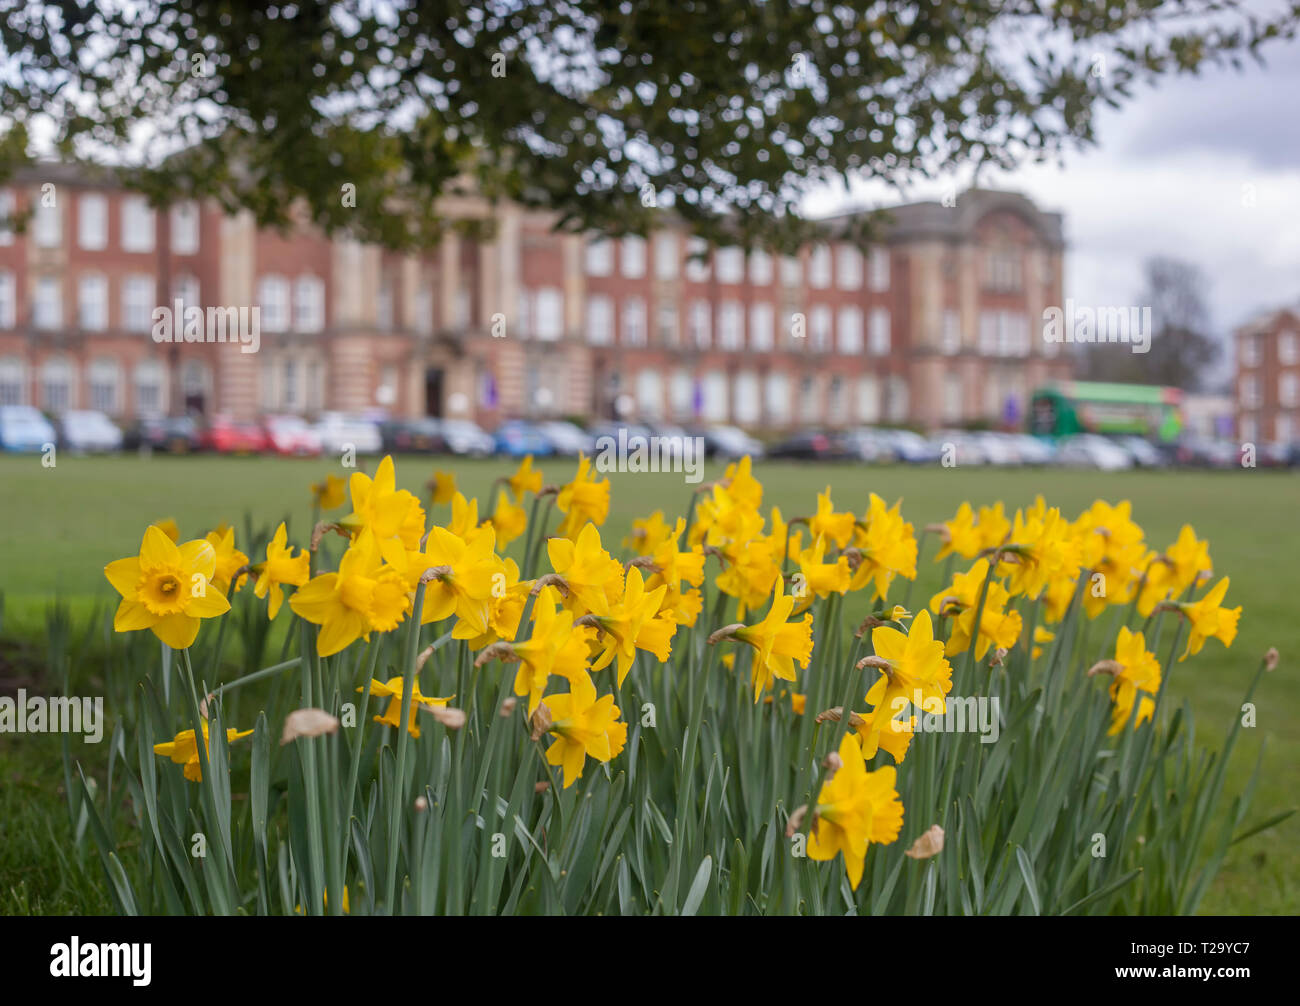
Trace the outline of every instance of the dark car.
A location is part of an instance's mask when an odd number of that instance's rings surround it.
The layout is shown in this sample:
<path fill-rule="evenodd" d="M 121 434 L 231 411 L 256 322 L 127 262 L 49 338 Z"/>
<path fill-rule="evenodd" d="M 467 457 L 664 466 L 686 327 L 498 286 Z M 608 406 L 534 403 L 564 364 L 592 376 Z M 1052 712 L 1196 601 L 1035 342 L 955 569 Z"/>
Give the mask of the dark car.
<path fill-rule="evenodd" d="M 435 418 L 428 417 L 409 420 L 393 420 L 379 424 L 384 452 L 442 453 L 446 447 L 439 422 Z"/>
<path fill-rule="evenodd" d="M 823 431 L 805 431 L 791 436 L 780 442 L 770 449 L 766 455 L 770 458 L 782 458 L 825 461 L 832 460 L 846 460 L 853 456 L 852 451 L 841 436 Z"/>
<path fill-rule="evenodd" d="M 192 416 L 150 416 L 142 418 L 124 431 L 123 448 L 129 450 L 155 450 L 178 454 L 200 450 L 200 433 L 197 421 Z"/>

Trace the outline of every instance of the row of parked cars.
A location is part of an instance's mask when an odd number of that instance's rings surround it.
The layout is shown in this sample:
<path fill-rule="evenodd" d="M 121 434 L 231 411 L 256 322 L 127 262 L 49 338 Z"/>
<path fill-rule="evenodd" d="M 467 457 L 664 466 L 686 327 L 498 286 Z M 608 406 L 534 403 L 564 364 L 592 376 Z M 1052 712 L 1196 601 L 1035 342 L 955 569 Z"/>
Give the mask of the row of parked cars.
<path fill-rule="evenodd" d="M 909 430 L 866 427 L 849 430 L 803 430 L 766 445 L 739 428 L 727 425 L 692 428 L 663 424 L 596 422 L 585 429 L 569 421 L 508 420 L 490 434 L 471 420 L 428 417 L 401 421 L 328 411 L 312 422 L 294 415 L 269 415 L 253 423 L 219 415 L 205 422 L 190 416 L 145 418 L 120 429 L 102 412 L 80 410 L 65 412 L 53 422 L 31 406 L 0 406 L 0 448 L 10 451 L 40 451 L 48 442 L 78 453 L 138 450 L 313 456 L 353 449 L 362 454 L 399 453 L 455 454 L 467 457 L 592 454 L 605 437 L 632 450 L 649 438 L 672 439 L 699 438 L 708 457 L 730 460 L 744 456 L 806 460 L 977 466 L 1063 466 L 1110 470 L 1188 466 L 1227 468 L 1241 463 L 1240 446 L 1232 441 L 1187 437 L 1171 445 L 1157 446 L 1137 436 L 1111 438 L 1083 433 L 1054 444 L 1022 432 L 948 430 L 925 436 Z M 1300 445 L 1263 445 L 1258 447 L 1254 463 L 1259 466 L 1300 465 Z"/>

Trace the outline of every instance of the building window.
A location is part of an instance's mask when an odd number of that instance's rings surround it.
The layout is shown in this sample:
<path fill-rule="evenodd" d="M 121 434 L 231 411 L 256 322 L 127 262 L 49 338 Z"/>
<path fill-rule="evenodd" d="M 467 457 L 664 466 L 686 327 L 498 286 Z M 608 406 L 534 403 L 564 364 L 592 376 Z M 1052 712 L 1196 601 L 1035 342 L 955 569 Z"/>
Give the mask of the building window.
<path fill-rule="evenodd" d="M 0 271 L 0 328 L 11 329 L 15 327 L 17 314 L 16 303 L 16 282 L 13 274 L 8 271 Z"/>
<path fill-rule="evenodd" d="M 750 349 L 759 352 L 768 352 L 774 348 L 774 310 L 772 304 L 762 303 L 752 304 L 750 311 Z"/>
<path fill-rule="evenodd" d="M 78 203 L 78 243 L 83 250 L 103 250 L 107 245 L 107 201 L 104 195 L 96 193 L 81 194 Z"/>
<path fill-rule="evenodd" d="M 679 341 L 679 312 L 676 302 L 665 301 L 659 304 L 657 315 L 658 341 L 661 346 L 668 348 L 677 348 Z"/>
<path fill-rule="evenodd" d="M 42 248 L 58 248 L 62 241 L 62 218 L 61 207 L 56 203 L 47 205 L 38 197 L 33 217 L 33 233 L 35 244 Z"/>
<path fill-rule="evenodd" d="M 155 306 L 155 287 L 153 277 L 145 275 L 132 275 L 123 280 L 122 293 L 122 325 L 125 330 L 134 332 L 147 331 L 151 328 L 153 310 Z M 172 325 L 179 327 L 184 319 L 174 317 Z"/>
<path fill-rule="evenodd" d="M 863 318 L 861 310 L 852 306 L 841 308 L 839 312 L 838 325 L 838 344 L 839 352 L 848 355 L 856 355 L 862 353 L 863 343 L 863 334 L 862 330 Z"/>
<path fill-rule="evenodd" d="M 35 280 L 33 310 L 33 323 L 37 329 L 48 330 L 59 329 L 62 325 L 62 303 L 61 282 L 57 277 L 41 276 Z"/>
<path fill-rule="evenodd" d="M 635 391 L 638 410 L 642 418 L 657 419 L 663 414 L 663 400 L 662 381 L 658 372 L 650 369 L 640 371 L 637 375 L 635 385 Z"/>
<path fill-rule="evenodd" d="M 801 407 L 800 418 L 805 423 L 814 424 L 820 421 L 822 412 L 821 407 L 820 393 L 816 379 L 811 375 L 806 375 L 801 379 L 799 392 Z"/>
<path fill-rule="evenodd" d="M 809 348 L 812 353 L 824 353 L 830 351 L 832 339 L 832 315 L 830 307 L 819 305 L 812 308 L 809 316 L 808 333 Z"/>
<path fill-rule="evenodd" d="M 729 417 L 728 395 L 726 374 L 721 371 L 714 370 L 708 372 L 704 377 L 702 392 L 702 411 L 706 420 L 712 422 L 726 422 Z"/>
<path fill-rule="evenodd" d="M 108 326 L 108 283 L 106 278 L 100 275 L 84 275 L 79 278 L 78 289 L 78 320 L 80 328 L 90 331 L 104 331 Z"/>
<path fill-rule="evenodd" d="M 891 321 L 889 309 L 884 308 L 873 308 L 870 313 L 869 328 L 869 347 L 872 355 L 881 356 L 888 354 L 891 349 Z"/>
<path fill-rule="evenodd" d="M 148 359 L 140 362 L 135 369 L 135 411 L 141 415 L 160 415 L 165 409 L 165 372 L 162 364 L 158 360 Z"/>
<path fill-rule="evenodd" d="M 1256 335 L 1245 335 L 1241 341 L 1240 364 L 1244 367 L 1254 367 L 1259 365 L 1259 341 Z"/>
<path fill-rule="evenodd" d="M 284 408 L 295 411 L 299 406 L 300 399 L 299 378 L 299 368 L 296 360 L 291 357 L 283 360 L 282 392 L 281 403 Z M 384 367 L 384 375 L 386 380 L 391 368 Z M 386 383 L 383 388 L 390 387 Z M 395 397 L 395 385 L 393 391 Z"/>
<path fill-rule="evenodd" d="M 888 395 L 887 416 L 889 421 L 895 423 L 902 423 L 907 419 L 910 407 L 909 394 L 909 388 L 906 379 L 900 376 L 891 376 L 888 380 Z"/>
<path fill-rule="evenodd" d="M 199 250 L 200 239 L 199 222 L 199 207 L 197 201 L 185 201 L 172 206 L 170 212 L 170 239 L 173 252 L 184 255 L 196 254 Z"/>
<path fill-rule="evenodd" d="M 319 277 L 312 275 L 302 275 L 295 280 L 293 309 L 295 330 L 302 332 L 319 332 L 324 328 L 325 314 L 325 284 Z"/>
<path fill-rule="evenodd" d="M 661 280 L 671 280 L 677 278 L 678 272 L 678 237 L 675 233 L 666 232 L 655 235 L 655 276 Z"/>
<path fill-rule="evenodd" d="M 771 285 L 774 273 L 772 256 L 764 250 L 756 249 L 750 253 L 749 262 L 749 278 L 752 285 L 765 287 Z"/>
<path fill-rule="evenodd" d="M 815 289 L 828 289 L 831 284 L 831 251 L 828 245 L 816 245 L 812 250 L 809 259 L 808 278 L 810 286 Z"/>
<path fill-rule="evenodd" d="M 961 378 L 959 374 L 950 373 L 944 375 L 943 385 L 942 418 L 945 423 L 955 423 L 961 420 L 963 413 L 963 391 Z"/>
<path fill-rule="evenodd" d="M 640 347 L 645 345 L 647 340 L 647 319 L 645 302 L 640 298 L 631 298 L 624 302 L 622 318 L 622 344 L 626 346 Z"/>
<path fill-rule="evenodd" d="M 716 274 L 719 282 L 725 284 L 741 284 L 744 279 L 744 250 L 733 246 L 719 249 L 716 255 Z"/>
<path fill-rule="evenodd" d="M 861 421 L 872 424 L 880 419 L 880 399 L 879 384 L 876 377 L 868 375 L 859 378 L 858 383 L 857 400 L 858 416 Z"/>
<path fill-rule="evenodd" d="M 734 409 L 736 421 L 742 424 L 751 425 L 758 423 L 762 416 L 759 380 L 755 374 L 749 371 L 742 371 L 734 377 Z"/>
<path fill-rule="evenodd" d="M 0 406 L 11 405 L 26 405 L 27 379 L 25 363 L 20 357 L 0 357 Z"/>
<path fill-rule="evenodd" d="M 1275 435 L 1275 441 L 1282 444 L 1289 444 L 1294 440 L 1295 428 L 1293 417 L 1287 414 L 1277 414 L 1274 419 Z"/>
<path fill-rule="evenodd" d="M 612 242 L 606 239 L 597 239 L 586 244 L 585 257 L 586 272 L 588 276 L 605 277 L 612 275 L 613 265 L 613 247 Z"/>
<path fill-rule="evenodd" d="M 594 295 L 588 298 L 587 307 L 587 340 L 592 345 L 609 345 L 613 340 L 614 317 L 613 304 L 609 297 L 602 295 Z"/>
<path fill-rule="evenodd" d="M 869 254 L 869 287 L 872 292 L 884 292 L 888 290 L 890 285 L 890 257 L 889 250 L 884 247 L 877 246 L 871 248 Z"/>
<path fill-rule="evenodd" d="M 153 250 L 155 233 L 154 212 L 144 197 L 131 195 L 124 197 L 121 204 L 121 216 L 122 230 L 121 243 L 124 251 L 133 252 L 149 252 Z"/>
<path fill-rule="evenodd" d="M 1286 408 L 1293 408 L 1300 404 L 1300 375 L 1293 373 L 1279 375 L 1278 384 L 1278 392 L 1279 404 Z"/>
<path fill-rule="evenodd" d="M 687 256 L 684 270 L 686 279 L 692 282 L 702 283 L 708 281 L 710 277 L 709 246 L 703 238 L 693 237 L 687 241 Z"/>
<path fill-rule="evenodd" d="M 456 313 L 456 327 L 461 330 L 466 330 L 471 326 L 473 318 L 473 307 L 474 303 L 472 290 L 467 286 L 462 286 L 456 293 L 455 309 Z"/>
<path fill-rule="evenodd" d="M 1254 442 L 1257 440 L 1258 428 L 1256 418 L 1249 416 L 1243 416 L 1240 425 L 1240 435 L 1243 441 L 1248 442 Z"/>
<path fill-rule="evenodd" d="M 1295 365 L 1300 357 L 1297 344 L 1297 334 L 1288 331 L 1280 334 L 1278 338 L 1278 362 L 1282 365 Z"/>
<path fill-rule="evenodd" d="M 682 369 L 676 369 L 670 379 L 669 388 L 670 407 L 674 416 L 680 419 L 687 419 L 692 417 L 694 413 L 694 382 L 690 373 Z"/>
<path fill-rule="evenodd" d="M 949 355 L 959 353 L 961 346 L 960 315 L 956 309 L 945 309 L 942 316 L 940 339 L 940 351 Z"/>
<path fill-rule="evenodd" d="M 859 249 L 851 245 L 842 245 L 837 246 L 836 253 L 836 276 L 837 286 L 843 290 L 857 290 L 861 288 L 863 277 L 863 260 Z"/>
<path fill-rule="evenodd" d="M 623 238 L 620 246 L 621 273 L 624 278 L 641 278 L 645 276 L 646 270 L 646 241 L 640 236 L 631 235 Z"/>
<path fill-rule="evenodd" d="M 0 190 L 0 246 L 8 246 L 12 244 L 13 240 L 12 218 L 14 214 L 15 205 L 13 193 L 9 190 Z"/>
<path fill-rule="evenodd" d="M 180 301 L 182 312 L 191 306 L 198 307 L 202 306 L 200 295 L 199 279 L 191 274 L 181 274 L 175 280 L 173 286 L 173 301 Z"/>
<path fill-rule="evenodd" d="M 390 280 L 386 277 L 381 277 L 377 295 L 376 310 L 376 327 L 383 331 L 391 331 L 394 327 L 394 306 L 392 286 Z"/>
<path fill-rule="evenodd" d="M 706 350 L 710 348 L 711 342 L 711 305 L 709 301 L 698 299 L 691 303 L 688 316 L 689 333 L 688 333 L 690 345 L 699 350 Z"/>
<path fill-rule="evenodd" d="M 286 278 L 278 275 L 269 275 L 261 278 L 258 285 L 258 302 L 260 309 L 261 329 L 270 332 L 285 332 L 289 327 L 289 316 L 290 284 Z"/>
<path fill-rule="evenodd" d="M 414 307 L 415 316 L 413 328 L 421 335 L 430 335 L 434 330 L 435 322 L 434 302 L 432 288 L 427 284 L 423 284 L 416 292 Z"/>
<path fill-rule="evenodd" d="M 116 360 L 101 358 L 92 361 L 89 367 L 88 383 L 89 387 L 89 405 L 91 409 L 112 415 L 119 411 L 120 370 Z"/>
<path fill-rule="evenodd" d="M 1020 253 L 1017 249 L 1005 247 L 993 247 L 985 250 L 984 259 L 984 284 L 987 289 L 1004 292 L 1020 291 L 1022 285 L 1022 262 Z"/>
<path fill-rule="evenodd" d="M 554 341 L 560 339 L 564 331 L 564 301 L 562 292 L 556 287 L 542 287 L 533 294 L 533 335 L 541 340 Z"/>
<path fill-rule="evenodd" d="M 743 306 L 737 301 L 723 301 L 719 311 L 718 334 L 718 344 L 720 349 L 727 351 L 737 351 L 742 349 L 744 344 L 744 317 Z"/>
<path fill-rule="evenodd" d="M 789 382 L 786 374 L 774 371 L 767 374 L 764 384 L 764 395 L 767 418 L 771 425 L 782 426 L 788 424 L 790 417 Z"/>
<path fill-rule="evenodd" d="M 785 255 L 781 257 L 780 276 L 782 285 L 789 287 L 799 287 L 802 283 L 802 265 L 798 257 Z"/>
<path fill-rule="evenodd" d="M 50 358 L 44 365 L 41 372 L 42 406 L 45 410 L 56 414 L 66 411 L 73 406 L 73 368 L 67 360 L 60 358 Z"/>

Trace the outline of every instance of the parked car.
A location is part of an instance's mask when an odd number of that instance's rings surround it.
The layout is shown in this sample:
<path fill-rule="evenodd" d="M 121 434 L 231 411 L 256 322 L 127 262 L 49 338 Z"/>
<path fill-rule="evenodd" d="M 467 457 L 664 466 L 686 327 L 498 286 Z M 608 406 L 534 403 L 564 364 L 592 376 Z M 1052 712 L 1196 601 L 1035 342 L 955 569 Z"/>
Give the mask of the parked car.
<path fill-rule="evenodd" d="M 1121 447 L 1104 437 L 1093 434 L 1079 434 L 1062 441 L 1056 453 L 1056 459 L 1059 464 L 1071 467 L 1091 468 L 1103 471 L 1113 471 L 1131 469 L 1134 463 L 1132 456 Z"/>
<path fill-rule="evenodd" d="M 439 421 L 431 416 L 412 419 L 389 420 L 380 424 L 380 431 L 384 453 L 403 452 L 428 453 L 438 453 L 445 450 L 445 443 Z"/>
<path fill-rule="evenodd" d="M 199 440 L 201 449 L 229 454 L 253 454 L 265 451 L 268 447 L 267 436 L 257 423 L 236 420 L 227 415 L 218 415 L 201 431 Z"/>
<path fill-rule="evenodd" d="M 845 460 L 851 458 L 850 450 L 841 436 L 833 435 L 823 431 L 803 431 L 795 434 L 780 442 L 767 453 L 770 458 L 784 458 L 810 460 Z"/>
<path fill-rule="evenodd" d="M 41 452 L 49 445 L 58 443 L 54 428 L 38 409 L 32 406 L 10 405 L 0 407 L 0 449 L 13 452 Z"/>
<path fill-rule="evenodd" d="M 947 430 L 936 433 L 930 440 L 932 447 L 938 454 L 941 463 L 948 463 L 951 456 L 951 464 L 959 467 L 980 466 L 990 462 L 983 446 L 976 436 L 966 431 L 954 430 Z"/>
<path fill-rule="evenodd" d="M 353 449 L 359 454 L 379 454 L 382 450 L 382 440 L 378 424 L 370 419 L 338 412 L 326 412 L 320 416 L 313 428 L 320 439 L 323 451 L 332 454 L 341 454 L 344 450 Z"/>
<path fill-rule="evenodd" d="M 1050 441 L 1027 434 L 1011 434 L 1018 448 L 1022 464 L 1034 466 L 1049 465 L 1054 460 L 1055 450 L 1054 446 Z"/>
<path fill-rule="evenodd" d="M 494 446 L 495 453 L 515 458 L 523 457 L 527 455 L 542 456 L 550 455 L 554 450 L 552 443 L 538 424 L 525 420 L 517 419 L 504 421 L 495 431 Z"/>
<path fill-rule="evenodd" d="M 840 436 L 841 443 L 853 459 L 869 463 L 892 462 L 898 459 L 893 443 L 881 431 L 868 428 L 848 430 Z"/>
<path fill-rule="evenodd" d="M 1188 435 L 1180 439 L 1174 449 L 1174 462 L 1180 465 L 1197 467 L 1228 468 L 1238 465 L 1240 460 L 1240 447 L 1235 442 L 1192 435 Z"/>
<path fill-rule="evenodd" d="M 573 423 L 565 421 L 546 421 L 539 424 L 541 431 L 551 443 L 553 452 L 559 455 L 575 457 L 581 452 L 590 455 L 593 451 L 594 441 L 591 435 Z"/>
<path fill-rule="evenodd" d="M 471 420 L 456 418 L 440 420 L 439 426 L 447 450 L 454 454 L 475 457 L 488 457 L 495 451 L 495 439 Z"/>
<path fill-rule="evenodd" d="M 123 442 L 123 433 L 103 412 L 90 410 L 74 410 L 61 415 L 59 422 L 59 443 L 62 448 L 76 452 L 114 452 L 121 449 Z"/>
<path fill-rule="evenodd" d="M 263 424 L 264 438 L 269 449 L 282 456 L 294 456 L 309 457 L 321 455 L 322 450 L 321 436 L 301 417 L 292 415 L 272 415 L 264 417 Z"/>
<path fill-rule="evenodd" d="M 698 435 L 704 438 L 706 456 L 726 460 L 735 460 L 747 455 L 756 460 L 764 456 L 765 450 L 762 443 L 735 426 L 721 425 L 698 431 Z"/>
<path fill-rule="evenodd" d="M 984 431 L 971 434 L 973 440 L 983 452 L 987 463 L 996 466 L 1019 466 L 1022 462 L 1018 444 L 1011 435 L 992 431 Z"/>
<path fill-rule="evenodd" d="M 200 432 L 198 422 L 189 415 L 175 417 L 154 415 L 143 417 L 124 431 L 123 448 L 130 450 L 156 450 L 179 454 L 200 450 Z"/>
<path fill-rule="evenodd" d="M 1137 466 L 1141 468 L 1153 468 L 1164 467 L 1167 463 L 1166 459 L 1159 449 L 1143 438 L 1138 436 L 1124 436 L 1116 439 L 1116 443 L 1123 449 L 1128 452 Z"/>
<path fill-rule="evenodd" d="M 880 429 L 876 431 L 892 449 L 896 460 L 910 464 L 929 464 L 939 461 L 939 452 L 931 442 L 914 431 L 898 429 Z"/>

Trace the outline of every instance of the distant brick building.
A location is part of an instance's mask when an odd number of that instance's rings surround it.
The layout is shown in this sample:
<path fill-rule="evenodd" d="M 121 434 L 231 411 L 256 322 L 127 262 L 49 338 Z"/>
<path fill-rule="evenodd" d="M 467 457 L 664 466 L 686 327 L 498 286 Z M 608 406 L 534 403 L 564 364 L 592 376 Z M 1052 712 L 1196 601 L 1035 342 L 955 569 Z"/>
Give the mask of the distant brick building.
<path fill-rule="evenodd" d="M 553 233 L 549 216 L 466 198 L 448 200 L 443 209 L 451 217 L 495 217 L 495 235 L 485 242 L 453 235 L 425 254 L 398 254 L 343 239 L 328 240 L 305 224 L 287 235 L 257 229 L 247 214 L 226 216 L 216 206 L 180 203 L 161 213 L 107 179 L 50 164 L 0 190 L 0 217 L 32 210 L 26 233 L 0 232 L 0 403 L 30 403 L 48 411 L 96 407 L 122 420 L 144 413 L 186 410 L 249 417 L 265 412 L 384 411 L 398 415 L 465 416 L 491 426 L 506 417 L 572 416 L 737 424 L 771 431 L 798 425 L 910 424 L 929 427 L 1017 417 L 1037 384 L 1068 375 L 1069 361 L 1041 338 L 1042 312 L 1063 302 L 1061 218 L 1010 192 L 970 191 L 951 206 L 923 202 L 894 208 L 877 244 L 866 250 L 833 239 L 789 257 L 703 246 L 670 225 L 646 238 L 605 240 Z M 156 342 L 153 309 L 178 303 L 210 310 L 260 307 L 260 351 L 203 342 Z"/>
<path fill-rule="evenodd" d="M 1237 430 L 1242 442 L 1268 442 L 1288 444 L 1300 438 L 1300 306 L 1276 310 L 1262 315 L 1235 331 L 1235 369 L 1234 390 Z"/>

